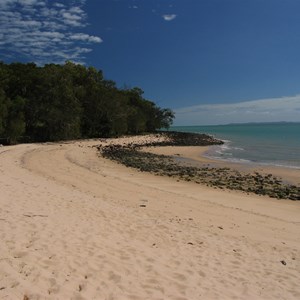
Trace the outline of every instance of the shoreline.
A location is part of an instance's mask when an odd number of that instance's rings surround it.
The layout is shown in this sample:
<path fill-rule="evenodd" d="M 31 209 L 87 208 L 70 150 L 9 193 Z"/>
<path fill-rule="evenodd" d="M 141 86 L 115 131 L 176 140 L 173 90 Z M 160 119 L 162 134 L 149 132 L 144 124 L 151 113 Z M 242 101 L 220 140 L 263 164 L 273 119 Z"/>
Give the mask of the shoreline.
<path fill-rule="evenodd" d="M 178 130 L 181 132 L 204 132 L 224 141 L 224 146 L 214 148 L 208 153 L 207 157 L 217 161 L 221 161 L 235 165 L 242 164 L 248 169 L 252 169 L 256 168 L 261 170 L 270 168 L 275 174 L 280 174 L 282 168 L 283 172 L 288 175 L 289 171 L 295 174 L 300 170 L 300 160 L 299 156 L 300 146 L 298 134 L 300 122 L 259 122 L 257 123 L 248 123 L 216 125 L 204 126 L 206 125 L 184 126 L 173 126 L 171 130 Z M 290 178 L 292 182 L 295 182 L 293 174 Z M 299 180 L 296 182 L 299 184 Z"/>
<path fill-rule="evenodd" d="M 270 173 L 277 177 L 282 179 L 284 182 L 292 184 L 300 185 L 300 169 L 296 169 L 282 166 L 265 165 L 253 163 L 234 162 L 208 157 L 206 154 L 211 148 L 216 146 L 181 146 L 163 146 L 161 147 L 150 147 L 142 151 L 149 152 L 154 154 L 163 155 L 169 155 L 175 158 L 179 158 L 186 162 L 200 167 L 205 166 L 209 166 L 217 168 L 231 168 L 240 172 L 245 173 L 251 173 L 258 172 L 266 175 Z"/>
<path fill-rule="evenodd" d="M 171 177 L 175 180 L 190 181 L 194 183 L 224 190 L 237 190 L 247 193 L 253 193 L 259 195 L 266 195 L 272 198 L 296 200 L 300 200 L 300 195 L 299 172 L 288 172 L 284 169 L 264 168 L 243 164 L 222 162 L 203 157 L 203 154 L 208 150 L 207 146 L 223 144 L 222 142 L 211 137 L 205 134 L 198 134 L 170 132 L 166 132 L 153 136 L 153 141 L 149 142 L 141 137 L 139 142 L 129 142 L 122 145 L 112 142 L 107 146 L 100 145 L 97 147 L 100 155 L 106 158 L 132 168 L 137 169 L 142 172 L 148 172 L 157 175 Z"/>

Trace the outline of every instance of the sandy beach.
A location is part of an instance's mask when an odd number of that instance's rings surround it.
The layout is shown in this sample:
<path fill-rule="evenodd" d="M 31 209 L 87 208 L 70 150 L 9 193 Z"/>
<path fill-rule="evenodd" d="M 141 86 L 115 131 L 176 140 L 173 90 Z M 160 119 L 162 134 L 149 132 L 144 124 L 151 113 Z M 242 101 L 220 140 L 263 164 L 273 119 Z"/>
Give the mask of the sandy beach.
<path fill-rule="evenodd" d="M 142 300 L 171 299 L 177 300 L 212 299 L 300 299 L 300 201 L 280 200 L 236 191 L 218 190 L 190 182 L 178 182 L 173 179 L 140 172 L 100 157 L 95 146 L 113 141 L 88 140 L 62 143 L 26 144 L 0 148 L 0 299 L 138 299 Z M 202 159 L 198 148 L 165 147 L 148 150 L 198 159 L 203 163 L 219 163 Z M 290 172 L 277 168 L 278 175 L 299 183 L 299 171 Z M 112 142 L 123 144 L 153 137 L 122 138 Z"/>
<path fill-rule="evenodd" d="M 243 173 L 249 173 L 258 172 L 262 174 L 272 174 L 277 177 L 282 179 L 285 183 L 300 185 L 300 170 L 292 168 L 284 167 L 279 167 L 268 165 L 262 165 L 251 163 L 237 163 L 223 160 L 219 160 L 210 158 L 207 154 L 209 152 L 210 146 L 200 147 L 195 146 L 185 147 L 176 147 L 168 146 L 166 147 L 155 147 L 145 148 L 144 151 L 156 154 L 168 155 L 184 159 L 191 164 L 197 164 L 200 166 L 208 165 L 212 167 L 221 168 L 227 167 L 230 168 L 235 169 Z"/>

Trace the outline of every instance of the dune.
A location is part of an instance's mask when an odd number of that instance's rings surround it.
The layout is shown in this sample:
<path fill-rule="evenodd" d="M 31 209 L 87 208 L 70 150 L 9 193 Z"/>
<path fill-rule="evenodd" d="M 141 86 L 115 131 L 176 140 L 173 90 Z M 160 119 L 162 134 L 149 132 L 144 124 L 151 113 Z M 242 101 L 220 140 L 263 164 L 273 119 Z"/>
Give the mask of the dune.
<path fill-rule="evenodd" d="M 26 144 L 0 148 L 0 299 L 173 299 L 177 300 L 206 299 L 300 299 L 300 201 L 280 200 L 233 191 L 218 190 L 188 182 L 178 182 L 172 179 L 139 172 L 100 157 L 95 146 L 110 143 L 126 143 L 142 139 L 154 139 L 150 136 L 101 141 L 95 140 L 40 144 Z"/>

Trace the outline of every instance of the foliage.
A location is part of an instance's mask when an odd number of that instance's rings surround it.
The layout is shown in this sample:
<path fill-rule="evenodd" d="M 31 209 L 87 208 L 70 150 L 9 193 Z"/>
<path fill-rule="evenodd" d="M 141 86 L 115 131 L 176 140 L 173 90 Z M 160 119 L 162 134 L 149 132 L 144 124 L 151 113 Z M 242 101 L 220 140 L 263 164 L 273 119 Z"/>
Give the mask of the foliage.
<path fill-rule="evenodd" d="M 5 142 L 10 144 L 23 141 L 25 136 L 29 141 L 51 141 L 84 138 L 106 137 L 127 134 L 137 134 L 143 132 L 152 132 L 161 128 L 168 128 L 172 123 L 175 114 L 169 109 L 162 109 L 153 102 L 143 98 L 143 91 L 137 87 L 130 89 L 119 89 L 113 81 L 104 79 L 102 71 L 68 62 L 63 65 L 50 64 L 40 67 L 32 63 L 26 64 L 19 63 L 5 64 L 0 61 L 0 143 Z"/>

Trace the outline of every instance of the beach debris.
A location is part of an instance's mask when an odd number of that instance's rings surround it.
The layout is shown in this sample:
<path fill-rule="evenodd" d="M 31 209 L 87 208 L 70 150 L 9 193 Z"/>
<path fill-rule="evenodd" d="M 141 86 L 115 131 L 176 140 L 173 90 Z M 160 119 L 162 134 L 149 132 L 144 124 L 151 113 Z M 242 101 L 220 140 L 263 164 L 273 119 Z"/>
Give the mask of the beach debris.
<path fill-rule="evenodd" d="M 186 243 L 189 245 L 195 245 L 191 242 Z"/>
<path fill-rule="evenodd" d="M 284 265 L 288 264 L 283 260 L 279 261 Z"/>
<path fill-rule="evenodd" d="M 142 204 L 141 203 L 140 207 L 146 207 L 146 205 Z"/>
<path fill-rule="evenodd" d="M 218 226 L 219 229 L 223 230 L 223 227 L 222 226 Z"/>
<path fill-rule="evenodd" d="M 48 215 L 34 214 L 23 214 L 23 216 L 28 217 L 48 217 Z"/>

